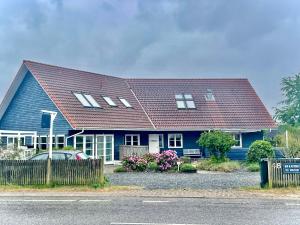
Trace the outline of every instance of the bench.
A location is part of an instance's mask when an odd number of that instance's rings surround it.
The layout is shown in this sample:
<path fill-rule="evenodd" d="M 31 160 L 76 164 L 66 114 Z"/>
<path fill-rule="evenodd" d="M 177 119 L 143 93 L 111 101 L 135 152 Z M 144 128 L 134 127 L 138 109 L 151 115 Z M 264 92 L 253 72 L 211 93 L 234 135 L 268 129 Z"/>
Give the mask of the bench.
<path fill-rule="evenodd" d="M 183 154 L 184 156 L 197 157 L 202 157 L 202 151 L 201 153 L 200 149 L 183 149 Z"/>

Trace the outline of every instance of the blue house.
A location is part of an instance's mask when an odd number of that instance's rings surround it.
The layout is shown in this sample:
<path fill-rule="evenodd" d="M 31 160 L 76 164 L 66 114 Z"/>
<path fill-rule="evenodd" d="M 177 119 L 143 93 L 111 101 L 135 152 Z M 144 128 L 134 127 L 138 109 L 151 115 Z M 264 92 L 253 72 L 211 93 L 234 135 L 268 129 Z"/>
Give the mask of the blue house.
<path fill-rule="evenodd" d="M 47 149 L 49 144 L 49 130 L 41 127 L 41 120 L 42 110 L 48 110 L 58 112 L 54 124 L 53 147 L 60 148 L 71 146 L 86 153 L 95 158 L 104 156 L 106 163 L 111 163 L 115 160 L 120 160 L 120 152 L 133 148 L 139 151 L 147 151 L 154 153 L 169 149 L 176 150 L 179 156 L 200 151 L 204 156 L 208 155 L 195 143 L 203 131 L 220 130 L 231 133 L 237 143 L 228 154 L 229 158 L 243 159 L 252 141 L 263 139 L 263 130 L 277 128 L 275 123 L 247 79 L 127 79 L 76 70 L 29 61 L 24 61 L 3 100 L 0 106 L 0 132 L 2 144 L 13 144 L 18 141 L 22 145 L 35 145 L 40 149 Z"/>

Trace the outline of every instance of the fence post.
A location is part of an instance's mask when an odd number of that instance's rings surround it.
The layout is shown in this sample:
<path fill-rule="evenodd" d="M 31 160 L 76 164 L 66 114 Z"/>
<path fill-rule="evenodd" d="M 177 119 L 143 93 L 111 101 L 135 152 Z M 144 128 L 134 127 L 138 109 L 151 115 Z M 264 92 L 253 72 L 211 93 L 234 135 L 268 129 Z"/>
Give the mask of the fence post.
<path fill-rule="evenodd" d="M 46 184 L 49 185 L 50 185 L 51 181 L 51 179 L 52 165 L 51 161 L 52 161 L 48 156 L 47 165 L 47 169 Z"/>
<path fill-rule="evenodd" d="M 100 179 L 100 184 L 104 184 L 104 159 L 103 155 L 100 159 L 100 174 L 99 181 Z"/>
<path fill-rule="evenodd" d="M 272 185 L 273 177 L 272 173 L 273 175 L 272 170 L 272 163 L 271 159 L 268 158 L 267 163 L 268 161 L 268 182 L 269 188 L 272 188 L 273 184 Z"/>

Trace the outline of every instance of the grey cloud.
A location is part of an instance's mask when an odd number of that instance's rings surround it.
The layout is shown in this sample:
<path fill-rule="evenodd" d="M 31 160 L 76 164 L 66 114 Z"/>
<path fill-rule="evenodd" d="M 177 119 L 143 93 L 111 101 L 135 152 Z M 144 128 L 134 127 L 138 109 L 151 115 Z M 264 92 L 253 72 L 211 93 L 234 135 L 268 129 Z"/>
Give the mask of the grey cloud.
<path fill-rule="evenodd" d="M 126 1 L 118 0 L 91 0 L 87 1 L 79 0 L 13 0 L 15 1 L 0 1 L 0 34 L 0 99 L 2 98 L 23 59 L 30 59 L 47 63 L 55 64 L 108 74 L 135 77 L 247 77 L 254 85 L 259 94 L 270 110 L 280 99 L 280 81 L 281 77 L 299 72 L 300 44 L 300 16 L 298 12 L 300 2 L 295 0 L 286 1 L 264 0 L 253 1 L 249 0 L 242 1 L 238 0 L 165 0 L 153 1 L 131 0 Z"/>

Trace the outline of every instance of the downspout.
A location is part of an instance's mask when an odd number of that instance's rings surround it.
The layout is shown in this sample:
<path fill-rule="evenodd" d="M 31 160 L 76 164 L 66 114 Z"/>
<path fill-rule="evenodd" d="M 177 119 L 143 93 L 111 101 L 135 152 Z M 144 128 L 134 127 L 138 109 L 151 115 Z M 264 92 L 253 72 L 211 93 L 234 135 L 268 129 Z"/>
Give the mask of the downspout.
<path fill-rule="evenodd" d="M 84 129 L 83 127 L 81 131 L 77 133 L 67 137 L 66 140 L 67 145 L 68 143 L 68 139 L 73 137 L 77 137 L 76 136 L 81 134 L 84 133 L 85 130 Z M 73 141 L 73 143 L 74 143 L 74 142 Z M 73 145 L 73 147 L 74 147 L 74 146 Z"/>

